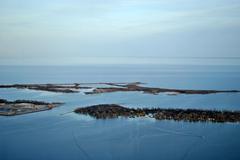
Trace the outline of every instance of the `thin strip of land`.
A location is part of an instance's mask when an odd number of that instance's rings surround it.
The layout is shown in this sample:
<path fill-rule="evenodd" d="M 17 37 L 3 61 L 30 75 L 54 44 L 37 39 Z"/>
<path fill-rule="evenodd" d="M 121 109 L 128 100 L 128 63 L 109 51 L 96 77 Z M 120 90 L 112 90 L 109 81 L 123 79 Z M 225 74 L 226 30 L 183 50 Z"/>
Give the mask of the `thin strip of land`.
<path fill-rule="evenodd" d="M 151 109 L 147 108 L 136 108 L 138 109 L 132 108 L 128 108 L 115 104 L 98 104 L 100 105 L 96 105 L 80 108 L 78 108 L 73 112 L 81 114 L 89 115 L 96 118 L 97 119 L 107 119 L 121 117 L 126 117 L 130 118 L 139 117 L 149 117 L 154 118 L 157 120 L 173 120 L 178 121 L 199 122 L 217 122 L 221 123 L 226 122 L 240 122 L 240 111 L 223 111 L 211 110 L 189 109 L 175 109 L 153 108 Z"/>
<path fill-rule="evenodd" d="M 10 88 L 25 89 L 36 90 L 52 92 L 69 93 L 77 93 L 81 91 L 82 91 L 86 94 L 99 94 L 103 93 L 122 92 L 141 92 L 145 93 L 152 94 L 166 93 L 170 95 L 187 94 L 206 94 L 227 93 L 236 93 L 240 92 L 239 90 L 212 90 L 186 89 L 179 89 L 165 88 L 149 87 L 141 86 L 142 82 L 134 82 L 132 83 L 83 83 L 61 84 L 22 84 L 4 85 L 0 85 L 0 88 Z M 108 86 L 106 87 L 100 87 L 98 86 L 97 85 L 103 85 L 103 84 Z M 95 88 L 91 86 L 93 84 L 97 86 Z"/>

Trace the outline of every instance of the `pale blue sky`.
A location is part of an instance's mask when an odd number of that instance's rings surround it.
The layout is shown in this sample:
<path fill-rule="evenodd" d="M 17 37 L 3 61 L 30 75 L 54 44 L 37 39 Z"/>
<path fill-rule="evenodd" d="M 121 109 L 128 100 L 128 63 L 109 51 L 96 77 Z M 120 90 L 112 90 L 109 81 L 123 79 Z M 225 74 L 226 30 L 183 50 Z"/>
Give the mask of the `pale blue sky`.
<path fill-rule="evenodd" d="M 0 64 L 73 64 L 96 63 L 162 63 L 166 57 L 183 57 L 183 63 L 185 57 L 240 57 L 240 1 L 238 0 L 139 0 L 46 0 L 39 1 L 35 0 L 0 0 Z M 142 57 L 151 57 L 146 59 Z"/>

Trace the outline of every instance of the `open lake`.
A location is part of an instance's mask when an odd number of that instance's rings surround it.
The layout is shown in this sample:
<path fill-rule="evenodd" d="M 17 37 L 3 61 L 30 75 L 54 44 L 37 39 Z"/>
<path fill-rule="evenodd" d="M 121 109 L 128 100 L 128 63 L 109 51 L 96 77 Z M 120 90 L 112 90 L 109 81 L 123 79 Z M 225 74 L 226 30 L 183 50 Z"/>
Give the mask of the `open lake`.
<path fill-rule="evenodd" d="M 0 116 L 0 160 L 36 160 L 51 159 L 66 160 L 70 159 L 93 160 L 101 159 L 108 160 L 115 159 L 124 160 L 128 159 L 175 160 L 188 160 L 192 159 L 199 160 L 205 159 L 234 160 L 240 160 L 240 123 L 203 123 L 199 122 L 195 123 L 170 121 L 166 120 L 162 121 L 158 121 L 150 118 L 124 118 L 101 120 L 97 120 L 91 117 L 77 114 L 70 112 L 78 107 L 82 107 L 96 104 L 109 103 L 120 104 L 129 107 L 148 107 L 181 108 L 213 109 L 224 110 L 240 110 L 240 93 L 225 93 L 202 95 L 168 95 L 162 93 L 158 95 L 146 94 L 139 92 L 120 92 L 91 95 L 86 95 L 82 93 L 54 93 L 43 91 L 12 89 L 0 89 L 0 98 L 10 100 L 24 99 L 29 100 L 37 100 L 51 102 L 64 102 L 65 104 L 53 110 L 9 117 Z M 97 82 L 143 82 L 145 86 L 165 88 L 192 89 L 235 90 L 240 90 L 240 66 L 234 65 L 121 65 L 80 65 L 78 66 L 0 66 L 0 84 L 45 83 L 74 83 Z"/>

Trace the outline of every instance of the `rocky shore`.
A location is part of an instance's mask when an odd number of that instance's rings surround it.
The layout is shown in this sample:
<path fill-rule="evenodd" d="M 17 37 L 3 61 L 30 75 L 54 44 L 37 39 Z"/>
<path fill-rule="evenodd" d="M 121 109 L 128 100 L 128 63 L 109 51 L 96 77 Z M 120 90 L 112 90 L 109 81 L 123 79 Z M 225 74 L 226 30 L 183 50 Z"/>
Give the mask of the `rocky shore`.
<path fill-rule="evenodd" d="M 221 111 L 211 110 L 189 109 L 173 109 L 151 108 L 153 109 L 146 108 L 140 109 L 128 108 L 115 104 L 98 104 L 100 105 L 95 105 L 82 108 L 77 108 L 74 112 L 76 113 L 89 115 L 98 119 L 105 119 L 121 117 L 126 117 L 130 118 L 139 117 L 149 117 L 154 118 L 157 120 L 173 120 L 178 121 L 199 122 L 217 122 L 221 123 L 226 122 L 240 122 L 240 111 Z"/>
<path fill-rule="evenodd" d="M 195 89 L 197 90 L 179 89 L 160 88 L 152 87 L 145 87 L 140 85 L 143 83 L 138 82 L 135 82 L 131 83 L 84 83 L 62 84 L 22 84 L 4 85 L 0 85 L 0 88 L 8 88 L 27 89 L 45 91 L 53 92 L 68 93 L 77 93 L 81 91 L 82 91 L 86 94 L 98 94 L 102 93 L 121 92 L 141 92 L 145 93 L 152 94 L 166 93 L 170 95 L 187 94 L 204 94 L 225 93 L 235 93 L 240 92 L 239 90 L 201 90 Z M 98 87 L 102 85 L 106 85 L 108 87 Z M 94 84 L 96 87 L 91 86 Z"/>
<path fill-rule="evenodd" d="M 13 101 L 9 101 L 2 99 L 0 99 L 0 115 L 5 116 L 12 116 L 17 115 L 30 113 L 42 111 L 49 110 L 58 106 L 62 104 L 63 103 L 50 103 L 39 101 L 20 100 Z"/>

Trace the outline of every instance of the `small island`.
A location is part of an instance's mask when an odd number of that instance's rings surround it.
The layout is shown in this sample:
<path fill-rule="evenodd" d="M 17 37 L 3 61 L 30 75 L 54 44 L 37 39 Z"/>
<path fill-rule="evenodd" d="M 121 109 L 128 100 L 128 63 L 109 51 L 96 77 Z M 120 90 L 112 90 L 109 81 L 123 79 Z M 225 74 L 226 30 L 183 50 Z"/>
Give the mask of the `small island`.
<path fill-rule="evenodd" d="M 17 115 L 30 113 L 42 111 L 49 110 L 53 108 L 57 107 L 63 103 L 50 103 L 39 101 L 21 100 L 12 101 L 8 101 L 4 99 L 0 99 L 0 115 L 3 116 L 12 116 Z"/>
<path fill-rule="evenodd" d="M 75 113 L 89 115 L 97 119 L 106 119 L 122 117 L 132 118 L 137 117 L 149 117 L 154 118 L 157 120 L 173 120 L 178 121 L 199 122 L 217 122 L 221 123 L 226 122 L 240 122 L 240 111 L 223 111 L 211 110 L 189 109 L 174 109 L 152 108 L 153 109 L 145 108 L 142 109 L 138 108 L 136 109 L 132 108 L 128 108 L 115 104 L 98 104 L 100 105 L 96 105 L 80 108 L 78 108 L 74 111 Z"/>

